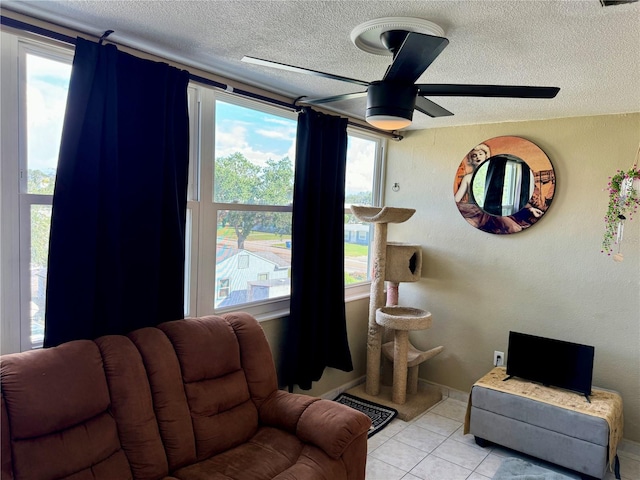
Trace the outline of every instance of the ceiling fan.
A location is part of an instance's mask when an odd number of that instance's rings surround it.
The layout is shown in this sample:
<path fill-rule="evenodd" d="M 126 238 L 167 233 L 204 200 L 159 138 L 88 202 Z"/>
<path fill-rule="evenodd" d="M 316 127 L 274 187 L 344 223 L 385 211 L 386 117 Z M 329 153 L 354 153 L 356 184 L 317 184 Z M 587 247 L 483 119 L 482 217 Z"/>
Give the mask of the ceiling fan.
<path fill-rule="evenodd" d="M 342 81 L 366 87 L 364 91 L 339 95 L 323 98 L 304 100 L 309 104 L 322 104 L 367 96 L 367 105 L 365 119 L 370 125 L 383 130 L 397 130 L 411 125 L 414 109 L 431 117 L 453 116 L 453 113 L 424 97 L 431 96 L 487 97 L 534 98 L 554 98 L 561 89 L 554 87 L 496 85 L 445 84 L 415 84 L 417 80 L 449 43 L 447 39 L 434 33 L 444 33 L 440 27 L 426 20 L 394 18 L 380 19 L 356 27 L 351 36 L 356 46 L 371 53 L 391 54 L 393 59 L 381 80 L 370 82 L 248 56 L 242 58 L 243 62 Z M 378 37 L 379 47 L 373 46 L 369 43 L 372 35 Z M 411 21 L 406 28 L 400 20 Z"/>

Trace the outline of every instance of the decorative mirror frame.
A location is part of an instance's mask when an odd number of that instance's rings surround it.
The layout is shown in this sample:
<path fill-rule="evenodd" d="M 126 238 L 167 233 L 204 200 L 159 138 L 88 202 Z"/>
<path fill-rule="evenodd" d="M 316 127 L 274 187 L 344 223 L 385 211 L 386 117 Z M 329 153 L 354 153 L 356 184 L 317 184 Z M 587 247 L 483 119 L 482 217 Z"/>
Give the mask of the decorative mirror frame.
<path fill-rule="evenodd" d="M 477 229 L 494 234 L 508 234 L 517 233 L 526 229 L 540 220 L 548 210 L 554 197 L 556 180 L 554 169 L 547 155 L 535 144 L 521 137 L 509 136 L 490 138 L 475 146 L 465 156 L 459 166 L 454 179 L 453 192 L 457 207 L 465 220 Z M 491 208 L 478 205 L 473 192 L 484 193 L 478 197 L 493 195 L 497 188 L 500 192 L 501 201 L 505 196 L 511 196 L 509 203 L 513 204 L 520 196 L 522 200 L 517 205 L 523 207 L 509 215 L 497 215 L 495 205 Z M 505 178 L 518 178 L 518 181 L 505 188 L 504 183 Z M 505 164 L 510 164 L 513 171 L 505 174 Z M 487 170 L 493 167 L 498 174 L 487 174 Z M 501 204 L 497 208 L 508 209 Z M 495 178 L 499 179 L 497 184 Z"/>

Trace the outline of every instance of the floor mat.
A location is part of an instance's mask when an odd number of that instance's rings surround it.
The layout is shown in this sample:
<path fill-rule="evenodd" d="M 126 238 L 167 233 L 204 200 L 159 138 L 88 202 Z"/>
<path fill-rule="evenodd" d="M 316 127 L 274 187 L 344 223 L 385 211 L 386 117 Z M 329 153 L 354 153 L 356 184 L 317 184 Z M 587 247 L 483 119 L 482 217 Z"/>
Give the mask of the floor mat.
<path fill-rule="evenodd" d="M 365 414 L 370 417 L 372 421 L 372 425 L 369 431 L 368 438 L 377 433 L 390 423 L 398 414 L 397 410 L 362 399 L 345 393 L 343 393 L 334 399 L 335 402 L 341 403 L 357 410 Z"/>

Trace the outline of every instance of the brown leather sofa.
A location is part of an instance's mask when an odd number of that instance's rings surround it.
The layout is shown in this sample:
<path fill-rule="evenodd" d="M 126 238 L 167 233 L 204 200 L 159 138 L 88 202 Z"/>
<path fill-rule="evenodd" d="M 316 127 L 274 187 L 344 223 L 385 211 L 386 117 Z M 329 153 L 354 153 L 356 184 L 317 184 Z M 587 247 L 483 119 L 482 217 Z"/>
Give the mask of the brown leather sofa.
<path fill-rule="evenodd" d="M 371 422 L 367 416 L 336 402 L 278 390 L 276 374 L 270 348 L 258 322 L 246 312 L 167 322 L 156 327 L 137 330 L 126 336 L 105 336 L 97 339 L 72 341 L 57 347 L 1 356 L 1 478 L 34 480 L 55 479 L 82 480 L 170 479 L 191 480 L 209 479 L 222 480 L 365 479 L 367 435 Z"/>

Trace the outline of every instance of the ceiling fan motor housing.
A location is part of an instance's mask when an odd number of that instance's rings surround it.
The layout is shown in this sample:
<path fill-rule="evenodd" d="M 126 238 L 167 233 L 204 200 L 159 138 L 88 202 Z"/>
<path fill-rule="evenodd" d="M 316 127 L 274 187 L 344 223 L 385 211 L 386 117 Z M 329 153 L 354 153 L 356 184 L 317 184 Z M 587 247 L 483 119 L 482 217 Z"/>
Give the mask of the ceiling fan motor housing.
<path fill-rule="evenodd" d="M 366 118 L 377 116 L 386 116 L 401 117 L 411 121 L 415 105 L 417 91 L 416 85 L 406 85 L 380 81 L 373 81 L 368 88 L 367 101 Z"/>

